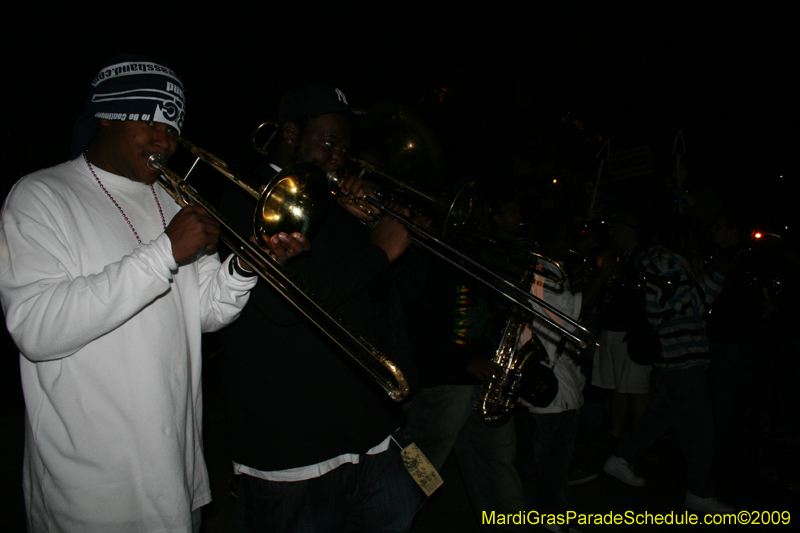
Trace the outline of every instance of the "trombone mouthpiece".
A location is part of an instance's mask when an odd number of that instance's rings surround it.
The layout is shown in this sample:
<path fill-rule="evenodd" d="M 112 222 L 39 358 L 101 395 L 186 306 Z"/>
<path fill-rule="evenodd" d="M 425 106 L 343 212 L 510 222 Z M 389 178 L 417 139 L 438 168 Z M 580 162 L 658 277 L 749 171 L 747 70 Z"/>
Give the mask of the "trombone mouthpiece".
<path fill-rule="evenodd" d="M 342 180 L 336 171 L 331 171 L 326 174 L 326 177 L 332 189 L 332 185 L 341 186 Z"/>
<path fill-rule="evenodd" d="M 162 155 L 158 153 L 153 153 L 155 154 L 150 155 L 147 162 L 147 166 L 152 170 L 158 171 L 163 170 L 164 164 L 164 159 Z"/>

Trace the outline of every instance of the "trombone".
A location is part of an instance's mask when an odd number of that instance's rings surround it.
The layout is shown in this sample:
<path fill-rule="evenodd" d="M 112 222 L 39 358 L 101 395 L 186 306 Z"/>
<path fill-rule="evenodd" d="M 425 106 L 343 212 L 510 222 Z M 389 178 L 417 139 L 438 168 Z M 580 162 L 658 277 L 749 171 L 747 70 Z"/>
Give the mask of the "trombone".
<path fill-rule="evenodd" d="M 399 402 L 409 393 L 409 385 L 401 370 L 388 358 L 291 276 L 276 260 L 234 229 L 232 224 L 186 182 L 199 161 L 203 161 L 230 179 L 257 200 L 257 209 L 254 215 L 254 230 L 258 239 L 266 238 L 297 220 L 305 220 L 302 214 L 315 215 L 319 221 L 319 205 L 329 193 L 328 179 L 316 165 L 305 163 L 289 166 L 258 190 L 244 183 L 219 159 L 181 138 L 178 142 L 195 157 L 194 162 L 183 176 L 167 167 L 162 154 L 152 154 L 148 160 L 148 167 L 160 172 L 157 182 L 182 206 L 193 204 L 203 207 L 221 226 L 220 240 L 248 262 L 259 276 L 272 287 L 333 342 L 374 378 L 392 400 Z M 304 233 L 313 230 L 316 221 L 301 224 Z M 299 229 L 287 229 L 290 233 Z"/>
<path fill-rule="evenodd" d="M 388 207 L 387 202 L 368 196 L 351 201 L 358 208 L 371 215 L 377 215 L 366 203 L 397 218 L 422 238 L 412 235 L 413 242 L 424 248 L 482 285 L 501 298 L 532 315 L 560 332 L 582 349 L 593 343 L 593 335 L 575 320 L 547 302 L 535 296 L 474 260 L 443 240 L 449 236 L 456 236 L 471 220 L 477 208 L 477 183 L 473 180 L 458 185 L 454 194 L 443 202 L 409 185 L 385 171 L 363 160 L 354 158 L 350 160 L 362 168 L 361 176 L 368 172 L 387 182 L 400 191 L 400 202 L 408 195 L 423 201 L 436 209 L 433 216 L 444 220 L 444 226 L 439 232 L 440 238 L 395 210 Z M 551 282 L 562 287 L 568 283 L 565 272 L 558 262 L 530 251 L 524 251 L 531 260 L 553 263 L 562 275 L 556 277 L 531 269 L 534 275 L 541 275 Z M 535 302 L 574 327 L 578 334 L 562 326 L 534 307 L 531 302 Z M 416 203 L 412 198 L 411 205 Z"/>
<path fill-rule="evenodd" d="M 460 234 L 456 241 L 459 247 L 478 254 L 489 264 L 505 270 L 507 277 L 519 278 L 526 272 L 530 272 L 533 276 L 542 278 L 548 289 L 560 293 L 566 290 L 571 290 L 570 277 L 562 261 L 545 256 L 537 252 L 538 246 L 535 242 L 524 239 L 518 239 L 511 241 L 504 241 L 485 233 L 477 231 L 473 231 L 468 234 Z M 534 269 L 538 263 L 546 263 L 552 265 L 552 271 Z"/>

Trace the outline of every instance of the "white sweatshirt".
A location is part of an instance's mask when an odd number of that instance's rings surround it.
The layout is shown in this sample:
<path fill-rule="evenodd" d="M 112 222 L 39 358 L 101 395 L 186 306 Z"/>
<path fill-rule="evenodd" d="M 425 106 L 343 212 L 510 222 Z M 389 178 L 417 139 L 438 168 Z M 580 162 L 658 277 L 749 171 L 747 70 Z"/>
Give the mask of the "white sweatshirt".
<path fill-rule="evenodd" d="M 216 330 L 236 319 L 256 280 L 231 276 L 215 254 L 203 254 L 194 261 L 177 266 L 150 187 L 94 168 L 107 190 L 121 206 L 144 244 L 138 245 L 130 227 L 80 158 L 30 175 L 16 183 L 3 207 L 0 231 L 0 296 L 9 331 L 20 350 L 21 375 L 26 405 L 25 454 L 23 480 L 30 531 L 128 531 L 191 532 L 190 512 L 211 500 L 202 447 L 201 332 Z M 167 225 L 179 208 L 164 190 L 155 186 Z"/>

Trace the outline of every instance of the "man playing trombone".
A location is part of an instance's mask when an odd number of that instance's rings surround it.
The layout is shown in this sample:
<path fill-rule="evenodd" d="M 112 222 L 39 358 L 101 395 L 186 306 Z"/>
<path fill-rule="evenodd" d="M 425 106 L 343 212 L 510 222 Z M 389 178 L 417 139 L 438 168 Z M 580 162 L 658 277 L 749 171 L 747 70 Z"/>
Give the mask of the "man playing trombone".
<path fill-rule="evenodd" d="M 237 476 L 237 531 L 397 531 L 408 531 L 422 494 L 403 467 L 397 442 L 391 433 L 400 425 L 389 400 L 344 353 L 291 307 L 278 300 L 269 285 L 258 283 L 240 321 L 225 331 L 223 377 L 226 399 L 229 447 Z M 312 239 L 313 252 L 286 266 L 290 273 L 358 331 L 382 348 L 376 335 L 375 310 L 392 293 L 386 269 L 411 243 L 406 228 L 390 215 L 367 227 L 354 217 L 346 200 L 337 206 L 332 196 L 320 230 Z M 265 177 L 298 162 L 312 162 L 327 172 L 342 170 L 351 136 L 348 118 L 355 114 L 340 90 L 323 84 L 306 84 L 286 92 L 279 109 L 278 144 Z M 248 199 L 233 189 L 223 201 L 223 210 L 248 214 Z M 353 197 L 362 195 L 365 189 L 352 179 L 341 190 Z M 233 222 L 246 228 L 252 221 L 244 215 Z"/>
<path fill-rule="evenodd" d="M 24 471 L 23 475 L 28 531 L 198 531 L 200 507 L 212 499 L 202 451 L 201 332 L 216 330 L 236 319 L 256 281 L 233 271 L 234 258 L 222 264 L 213 249 L 218 239 L 219 225 L 201 208 L 192 205 L 181 210 L 161 188 L 153 185 L 158 175 L 146 163 L 154 153 L 166 160 L 175 151 L 185 115 L 183 85 L 175 73 L 161 62 L 140 56 L 119 55 L 104 66 L 93 81 L 84 115 L 76 122 L 72 161 L 30 174 L 14 186 L 3 207 L 0 231 L 0 295 L 9 332 L 19 348 L 22 383 L 26 403 Z M 303 250 L 306 241 L 288 237 L 274 251 L 282 260 Z"/>

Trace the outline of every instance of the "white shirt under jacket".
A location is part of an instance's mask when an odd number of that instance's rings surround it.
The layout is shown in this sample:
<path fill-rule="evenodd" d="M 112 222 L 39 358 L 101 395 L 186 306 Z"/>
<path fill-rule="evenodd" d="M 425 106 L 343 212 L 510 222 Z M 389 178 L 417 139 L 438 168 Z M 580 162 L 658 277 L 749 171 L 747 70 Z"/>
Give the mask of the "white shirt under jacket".
<path fill-rule="evenodd" d="M 534 319 L 533 325 L 527 325 L 520 338 L 520 344 L 527 342 L 535 331 L 547 353 L 549 361 L 540 363 L 552 369 L 558 381 L 558 392 L 549 406 L 541 408 L 535 407 L 523 400 L 519 400 L 534 414 L 551 414 L 580 408 L 584 401 L 582 392 L 586 380 L 576 360 L 565 354 L 559 354 L 557 349 L 563 335 L 552 327 L 540 320 Z M 531 293 L 536 297 L 546 302 L 574 320 L 578 319 L 582 304 L 582 293 L 573 294 L 566 288 L 557 291 L 550 290 L 542 278 L 537 276 L 531 288 Z M 577 329 L 571 325 L 564 320 L 534 301 L 530 301 L 534 308 L 558 324 L 572 332 Z M 557 274 L 554 270 L 547 268 L 550 273 Z"/>
<path fill-rule="evenodd" d="M 31 174 L 15 184 L 3 208 L 0 229 L 0 294 L 8 328 L 20 351 L 20 366 L 26 405 L 25 450 L 23 481 L 30 532 L 191 531 L 191 511 L 209 502 L 211 497 L 202 447 L 201 332 L 216 330 L 236 319 L 257 279 L 231 276 L 215 254 L 203 254 L 195 261 L 177 266 L 150 187 L 94 168 L 101 180 L 125 212 L 144 244 L 138 245 L 130 228 L 90 173 L 82 155 L 75 160 Z M 167 225 L 180 208 L 159 186 L 155 186 Z"/>

